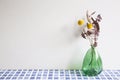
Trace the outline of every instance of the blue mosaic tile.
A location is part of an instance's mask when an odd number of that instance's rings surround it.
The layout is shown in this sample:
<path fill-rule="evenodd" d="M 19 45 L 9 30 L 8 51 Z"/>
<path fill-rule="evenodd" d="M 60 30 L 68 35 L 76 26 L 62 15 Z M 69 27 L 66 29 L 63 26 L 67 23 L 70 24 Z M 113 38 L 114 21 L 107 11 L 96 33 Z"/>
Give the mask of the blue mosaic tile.
<path fill-rule="evenodd" d="M 57 69 L 43 69 L 45 70 L 39 69 L 17 69 L 19 70 L 15 69 L 0 69 L 0 80 L 120 80 L 120 70 L 105 70 L 100 74 L 97 76 L 90 77 L 83 75 L 81 70 L 69 70 L 59 69 L 61 70 Z"/>

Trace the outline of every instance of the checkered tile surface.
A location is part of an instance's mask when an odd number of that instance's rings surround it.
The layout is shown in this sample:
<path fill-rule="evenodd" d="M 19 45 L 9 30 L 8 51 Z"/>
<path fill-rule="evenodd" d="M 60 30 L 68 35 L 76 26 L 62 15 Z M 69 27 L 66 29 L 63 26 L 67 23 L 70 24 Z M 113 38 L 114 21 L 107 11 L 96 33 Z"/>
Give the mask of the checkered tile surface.
<path fill-rule="evenodd" d="M 84 76 L 81 71 L 82 70 L 69 70 L 59 69 L 61 70 L 57 69 L 43 69 L 45 70 L 39 69 L 1 69 L 0 72 L 0 80 L 120 80 L 120 70 L 106 70 L 102 71 L 102 73 L 97 76 L 92 77 Z"/>

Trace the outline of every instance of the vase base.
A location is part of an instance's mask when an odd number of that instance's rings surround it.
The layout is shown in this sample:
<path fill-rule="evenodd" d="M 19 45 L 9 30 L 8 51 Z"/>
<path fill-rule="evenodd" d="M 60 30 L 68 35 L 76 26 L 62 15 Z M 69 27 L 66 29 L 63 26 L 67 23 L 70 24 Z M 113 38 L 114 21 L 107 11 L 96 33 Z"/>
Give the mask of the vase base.
<path fill-rule="evenodd" d="M 96 76 L 102 72 L 102 70 L 98 71 L 94 70 L 96 69 L 93 69 L 89 70 L 82 70 L 83 75 L 90 76 Z"/>

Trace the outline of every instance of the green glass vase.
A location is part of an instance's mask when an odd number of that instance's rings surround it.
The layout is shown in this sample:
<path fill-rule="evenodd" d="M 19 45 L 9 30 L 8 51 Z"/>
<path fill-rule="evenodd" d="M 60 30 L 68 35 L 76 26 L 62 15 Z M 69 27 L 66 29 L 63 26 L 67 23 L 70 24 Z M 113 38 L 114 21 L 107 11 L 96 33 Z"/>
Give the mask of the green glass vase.
<path fill-rule="evenodd" d="M 87 52 L 84 58 L 82 66 L 82 70 L 85 75 L 91 76 L 95 76 L 99 74 L 99 72 L 100 74 L 103 68 L 102 63 L 102 62 L 101 58 L 96 48 L 97 47 L 92 46 L 91 47 Z"/>

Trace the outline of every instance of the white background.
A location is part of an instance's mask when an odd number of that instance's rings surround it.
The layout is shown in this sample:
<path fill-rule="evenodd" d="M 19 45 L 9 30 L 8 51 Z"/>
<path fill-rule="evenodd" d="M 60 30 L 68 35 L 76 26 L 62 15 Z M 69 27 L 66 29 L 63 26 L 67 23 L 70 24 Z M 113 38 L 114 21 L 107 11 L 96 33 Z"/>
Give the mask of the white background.
<path fill-rule="evenodd" d="M 100 31 L 98 50 L 102 58 L 103 62 L 103 68 L 106 69 L 120 69 L 120 36 L 119 37 L 120 31 L 120 1 L 118 0 L 0 0 L 0 68 L 40 68 L 44 69 L 46 68 L 51 69 L 49 68 L 57 69 L 55 68 L 62 69 L 81 69 L 81 66 L 83 58 L 85 54 L 85 53 L 89 47 L 89 45 L 88 41 L 81 38 L 79 32 L 80 34 L 79 29 L 77 24 L 77 20 L 82 18 L 85 16 L 86 10 L 95 11 L 96 11 L 102 15 L 103 19 L 101 23 L 101 33 Z"/>

